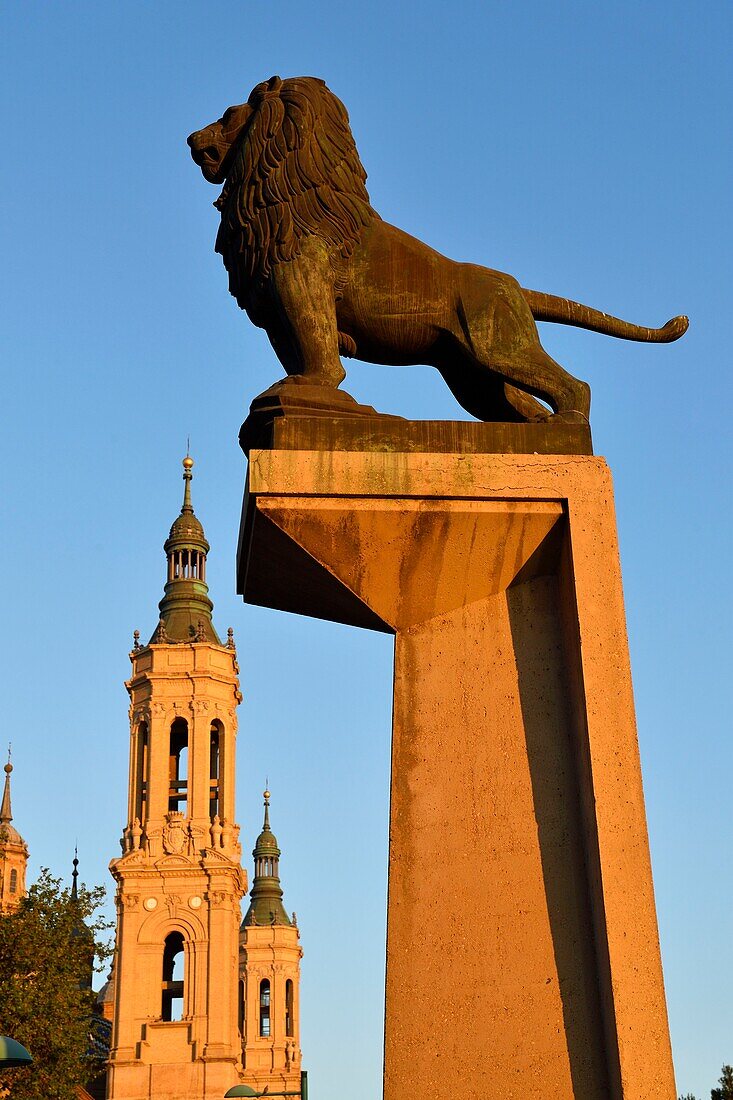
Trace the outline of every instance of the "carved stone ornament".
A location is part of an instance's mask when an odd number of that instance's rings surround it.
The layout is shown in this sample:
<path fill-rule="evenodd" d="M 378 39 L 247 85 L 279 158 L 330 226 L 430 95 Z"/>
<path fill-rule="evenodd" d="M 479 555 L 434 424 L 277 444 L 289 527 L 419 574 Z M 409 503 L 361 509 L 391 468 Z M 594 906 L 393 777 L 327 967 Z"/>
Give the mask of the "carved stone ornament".
<path fill-rule="evenodd" d="M 151 640 L 152 644 L 167 644 L 170 642 L 163 619 L 161 617 Z"/>
<path fill-rule="evenodd" d="M 188 843 L 187 848 L 189 856 L 194 857 L 200 849 L 204 847 L 203 839 L 205 835 L 205 831 L 202 827 L 189 823 L 187 832 L 188 834 Z"/>
<path fill-rule="evenodd" d="M 326 394 L 320 401 L 336 400 L 345 373 L 340 356 L 387 364 L 429 364 L 438 370 L 460 404 L 480 421 L 523 421 L 549 418 L 545 402 L 564 420 L 586 423 L 590 411 L 589 385 L 569 374 L 549 356 L 540 343 L 536 320 L 553 321 L 633 340 L 667 342 L 678 338 L 688 329 L 687 317 L 675 317 L 660 329 L 637 326 L 562 297 L 526 289 L 508 274 L 475 265 L 454 262 L 381 219 L 370 204 L 362 166 L 343 104 L 318 78 L 304 77 L 283 80 L 275 76 L 254 88 L 247 101 L 188 138 L 193 158 L 207 181 L 224 187 L 215 204 L 222 215 L 216 243 L 228 273 L 230 291 L 255 324 L 264 328 L 290 381 Z"/>
<path fill-rule="evenodd" d="M 177 855 L 182 854 L 187 845 L 187 831 L 184 816 L 180 811 L 170 811 L 166 816 L 166 825 L 163 831 L 163 847 L 166 854 Z"/>
<path fill-rule="evenodd" d="M 179 895 L 171 894 L 165 897 L 165 902 L 168 908 L 171 917 L 175 917 L 178 907 L 181 903 L 181 899 Z"/>
<path fill-rule="evenodd" d="M 138 907 L 140 900 L 140 896 L 136 894 L 120 894 L 120 901 L 125 910 L 134 910 Z"/>

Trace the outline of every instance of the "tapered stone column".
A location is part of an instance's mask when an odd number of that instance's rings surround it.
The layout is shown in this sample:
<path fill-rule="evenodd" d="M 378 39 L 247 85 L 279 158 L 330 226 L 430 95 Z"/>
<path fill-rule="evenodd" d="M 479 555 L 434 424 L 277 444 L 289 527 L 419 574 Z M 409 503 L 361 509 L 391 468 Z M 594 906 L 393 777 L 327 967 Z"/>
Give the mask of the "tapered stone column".
<path fill-rule="evenodd" d="M 395 633 L 395 656 L 385 1034 L 385 1099 L 404 1100 L 442 1095 L 470 1100 L 505 1097 L 645 1100 L 675 1096 L 643 800 L 610 475 L 604 461 L 589 455 L 446 453 L 318 449 L 319 430 L 310 423 L 309 448 L 251 451 L 239 556 L 240 592 L 250 602 Z"/>

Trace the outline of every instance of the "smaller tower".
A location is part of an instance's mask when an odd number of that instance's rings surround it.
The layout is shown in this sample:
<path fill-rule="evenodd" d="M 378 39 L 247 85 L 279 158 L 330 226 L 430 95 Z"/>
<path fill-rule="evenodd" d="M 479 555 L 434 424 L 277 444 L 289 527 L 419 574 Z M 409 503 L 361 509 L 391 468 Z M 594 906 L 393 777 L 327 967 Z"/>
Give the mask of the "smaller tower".
<path fill-rule="evenodd" d="M 26 895 L 26 872 L 28 857 L 27 844 L 12 824 L 11 795 L 11 786 L 10 777 L 13 770 L 9 750 L 7 763 L 4 767 L 5 779 L 2 801 L 0 805 L 0 914 L 5 914 L 17 908 L 21 898 Z"/>
<path fill-rule="evenodd" d="M 285 910 L 279 876 L 280 849 L 270 827 L 269 812 L 270 792 L 264 791 L 264 824 L 253 851 L 255 869 L 250 905 L 241 927 L 240 938 L 241 983 L 240 988 L 244 1081 L 260 1092 L 295 1092 L 300 1090 L 301 1054 L 300 1045 L 299 986 L 301 950 L 295 916 L 291 919 Z"/>

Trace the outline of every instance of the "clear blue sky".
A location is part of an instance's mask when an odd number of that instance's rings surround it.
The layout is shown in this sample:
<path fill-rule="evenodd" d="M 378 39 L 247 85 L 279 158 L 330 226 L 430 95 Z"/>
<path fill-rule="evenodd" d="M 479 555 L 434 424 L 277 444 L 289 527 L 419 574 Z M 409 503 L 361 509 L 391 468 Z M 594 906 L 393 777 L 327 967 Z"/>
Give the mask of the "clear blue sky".
<path fill-rule="evenodd" d="M 372 1100 L 380 1091 L 391 656 L 389 638 L 247 607 L 233 595 L 234 555 L 245 466 L 235 438 L 249 403 L 281 373 L 268 344 L 228 297 L 224 270 L 213 250 L 216 194 L 190 160 L 184 138 L 271 75 L 322 75 L 347 105 L 377 210 L 450 255 L 509 271 L 530 287 L 573 297 L 640 323 L 659 324 L 680 311 L 692 317 L 686 339 L 670 347 L 646 347 L 548 325 L 543 335 L 549 353 L 592 384 L 594 440 L 614 471 L 636 700 L 665 972 L 679 1091 L 706 1097 L 723 1061 L 733 1061 L 733 889 L 730 706 L 730 527 L 731 60 L 733 10 L 728 2 L 571 3 L 383 2 L 40 3 L 14 0 L 0 15 L 0 74 L 4 107 L 2 183 L 3 538 L 4 584 L 2 647 L 4 738 L 13 740 L 15 821 L 31 845 L 32 865 L 68 875 L 76 839 L 86 881 L 104 882 L 124 823 L 128 743 L 126 677 L 133 628 L 151 632 L 164 579 L 163 540 L 181 502 L 180 460 L 189 434 L 195 462 L 194 500 L 212 545 L 209 576 L 218 627 L 235 627 L 242 671 L 237 806 L 247 848 L 260 827 L 262 781 L 269 774 L 287 904 L 298 911 L 303 937 L 303 1050 L 315 1097 L 336 1100 L 347 1075 L 353 1100 Z M 395 370 L 353 364 L 347 387 L 357 399 L 412 417 L 463 417 L 439 378 L 425 368 Z"/>

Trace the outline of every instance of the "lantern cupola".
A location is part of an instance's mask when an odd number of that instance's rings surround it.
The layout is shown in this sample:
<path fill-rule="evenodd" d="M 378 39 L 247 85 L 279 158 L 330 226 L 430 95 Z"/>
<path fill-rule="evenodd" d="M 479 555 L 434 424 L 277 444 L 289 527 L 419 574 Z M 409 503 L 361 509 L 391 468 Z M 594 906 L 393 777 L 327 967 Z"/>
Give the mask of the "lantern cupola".
<path fill-rule="evenodd" d="M 198 642 L 221 643 L 211 620 L 213 605 L 209 598 L 206 580 L 206 563 L 209 547 L 202 524 L 194 512 L 191 497 L 191 487 L 193 460 L 188 454 L 183 460 L 184 496 L 180 514 L 174 521 L 164 547 L 167 559 L 167 576 L 163 598 L 159 605 L 160 620 L 150 640 L 151 644 Z"/>

